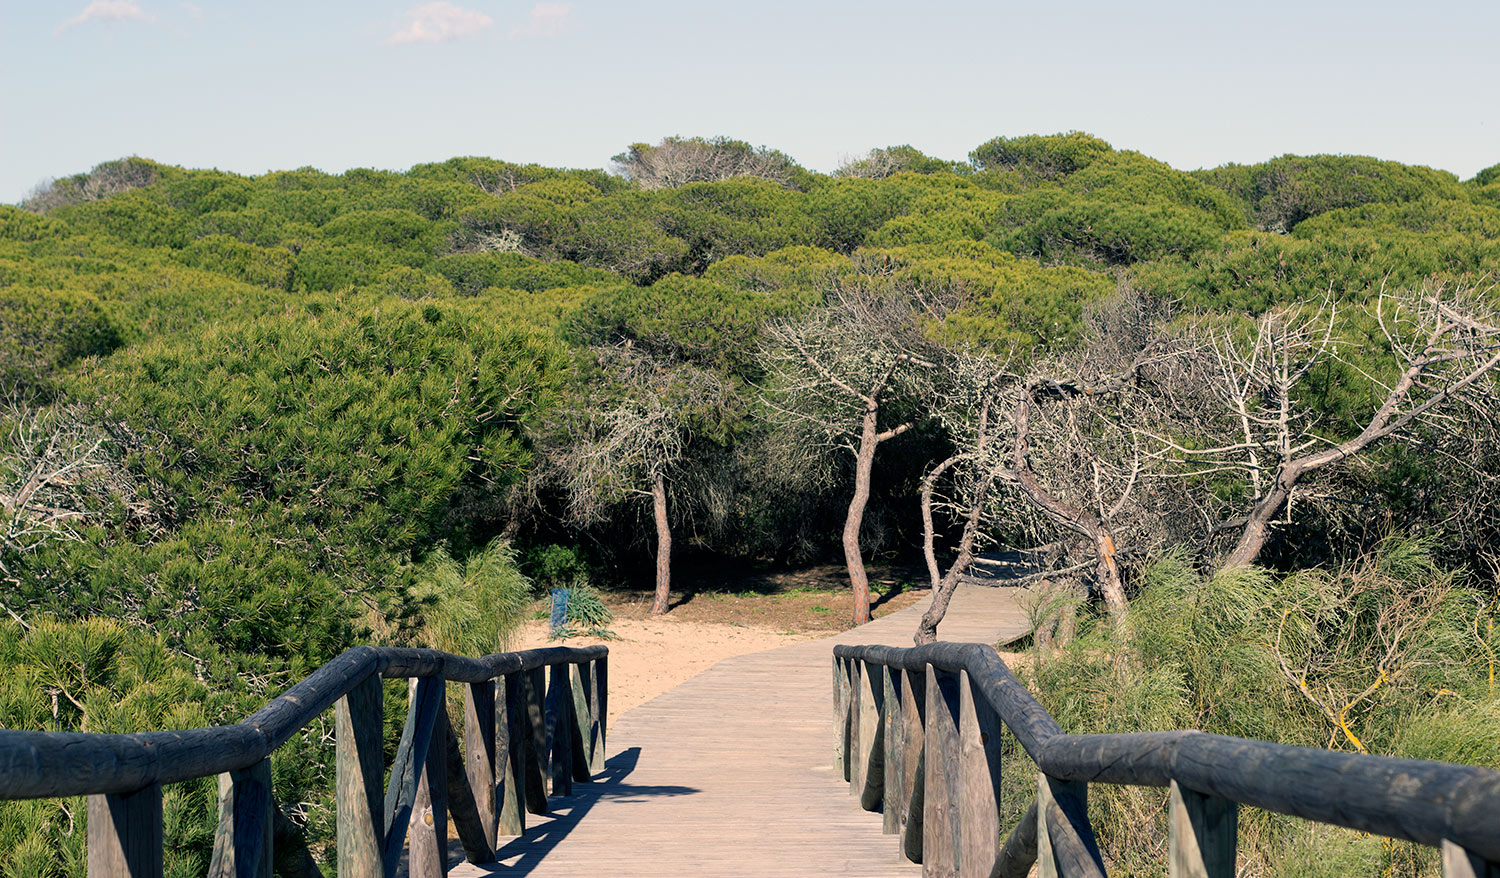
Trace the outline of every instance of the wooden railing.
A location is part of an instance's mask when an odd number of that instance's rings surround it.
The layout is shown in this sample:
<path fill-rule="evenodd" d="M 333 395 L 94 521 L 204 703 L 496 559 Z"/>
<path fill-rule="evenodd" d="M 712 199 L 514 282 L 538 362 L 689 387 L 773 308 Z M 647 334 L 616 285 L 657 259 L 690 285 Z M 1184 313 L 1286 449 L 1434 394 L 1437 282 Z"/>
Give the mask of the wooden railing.
<path fill-rule="evenodd" d="M 884 831 L 898 835 L 900 852 L 909 860 L 922 863 L 924 876 L 1025 876 L 1034 862 L 1043 878 L 1105 875 L 1105 867 L 1086 813 L 1089 783 L 1169 787 L 1169 874 L 1175 878 L 1226 878 L 1235 874 L 1239 804 L 1441 848 L 1444 878 L 1500 878 L 1500 772 L 1469 766 L 1327 751 L 1186 731 L 1085 735 L 1066 734 L 989 647 L 978 644 L 940 643 L 907 649 L 878 646 L 837 646 L 834 651 L 835 763 L 866 810 L 883 811 Z M 1007 728 L 1039 769 L 1036 798 L 1002 843 L 1000 820 L 1001 727 Z"/>
<path fill-rule="evenodd" d="M 451 813 L 470 862 L 494 861 L 499 837 L 522 835 L 527 811 L 545 815 L 548 795 L 569 795 L 573 781 L 587 781 L 603 767 L 607 708 L 607 647 L 549 648 L 469 658 L 429 649 L 351 648 L 238 724 L 211 728 L 121 735 L 0 731 L 0 799 L 87 795 L 89 878 L 162 875 L 162 785 L 218 774 L 219 820 L 209 875 L 215 878 L 270 877 L 272 862 L 271 754 L 330 706 L 335 710 L 338 875 L 342 878 L 391 878 L 407 848 L 411 878 L 431 878 L 447 874 L 447 817 Z M 382 749 L 384 704 L 382 679 L 410 679 L 406 722 L 387 782 Z M 462 754 L 445 705 L 446 683 L 465 683 Z"/>

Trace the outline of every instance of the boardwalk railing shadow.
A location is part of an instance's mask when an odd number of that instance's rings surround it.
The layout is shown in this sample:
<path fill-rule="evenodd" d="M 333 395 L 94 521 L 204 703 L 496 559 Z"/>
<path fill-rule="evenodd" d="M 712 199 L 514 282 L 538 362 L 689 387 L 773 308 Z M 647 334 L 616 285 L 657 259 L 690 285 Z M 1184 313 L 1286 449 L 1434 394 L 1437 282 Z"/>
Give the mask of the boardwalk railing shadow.
<path fill-rule="evenodd" d="M 496 852 L 498 862 L 477 865 L 481 875 L 529 875 L 579 824 L 586 814 L 601 800 L 612 799 L 625 801 L 666 796 L 685 796 L 700 792 L 698 788 L 675 785 L 635 785 L 625 782 L 638 765 L 641 747 L 630 747 L 608 759 L 602 772 L 596 774 L 591 783 L 574 784 L 571 796 L 548 799 L 552 809 L 546 820 L 527 827 L 525 835 L 513 838 Z M 455 841 L 450 848 L 450 862 L 457 863 L 463 860 L 462 848 Z"/>

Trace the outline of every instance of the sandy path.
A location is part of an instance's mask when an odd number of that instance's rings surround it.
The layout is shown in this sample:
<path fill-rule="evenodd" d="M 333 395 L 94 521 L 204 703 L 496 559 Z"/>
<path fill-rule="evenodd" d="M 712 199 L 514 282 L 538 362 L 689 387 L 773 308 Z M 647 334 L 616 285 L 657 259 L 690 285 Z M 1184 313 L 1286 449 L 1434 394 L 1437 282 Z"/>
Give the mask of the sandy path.
<path fill-rule="evenodd" d="M 617 639 L 605 640 L 580 636 L 561 641 L 548 641 L 546 620 L 534 620 L 526 622 L 513 649 L 525 649 L 556 645 L 579 646 L 602 643 L 610 648 L 609 710 L 611 719 L 675 687 L 726 658 L 824 637 L 826 633 L 794 633 L 747 625 L 682 621 L 669 616 L 652 619 L 615 619 L 609 624 Z"/>

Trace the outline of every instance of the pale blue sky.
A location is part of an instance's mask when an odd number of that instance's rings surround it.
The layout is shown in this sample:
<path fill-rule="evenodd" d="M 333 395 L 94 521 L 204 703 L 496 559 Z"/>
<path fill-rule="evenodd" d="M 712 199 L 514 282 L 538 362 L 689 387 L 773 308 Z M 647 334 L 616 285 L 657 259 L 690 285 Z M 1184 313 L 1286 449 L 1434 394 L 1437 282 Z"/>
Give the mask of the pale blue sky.
<path fill-rule="evenodd" d="M 901 142 L 952 160 L 993 136 L 1084 130 L 1186 169 L 1259 160 L 1283 153 L 1358 153 L 1445 168 L 1465 178 L 1500 159 L 1500 2 L 1339 3 L 1314 0 L 1224 4 L 1167 0 L 900 4 L 769 0 L 753 3 L 494 0 L 216 3 L 212 0 L 0 0 L 0 202 L 16 202 L 43 178 L 85 170 L 100 161 L 134 153 L 170 163 L 251 173 L 310 165 L 334 172 L 358 166 L 396 169 L 468 153 L 570 167 L 602 167 L 628 144 L 672 135 L 727 135 L 781 149 L 812 169 L 831 170 L 846 156 Z"/>

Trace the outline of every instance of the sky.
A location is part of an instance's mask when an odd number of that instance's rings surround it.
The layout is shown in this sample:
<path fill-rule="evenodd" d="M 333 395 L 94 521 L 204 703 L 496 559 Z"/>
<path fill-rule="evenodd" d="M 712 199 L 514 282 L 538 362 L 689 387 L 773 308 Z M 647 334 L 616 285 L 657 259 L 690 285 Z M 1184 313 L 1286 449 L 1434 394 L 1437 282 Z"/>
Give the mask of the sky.
<path fill-rule="evenodd" d="M 1500 160 L 1500 4 L 1492 0 L 1409 2 L 1102 0 L 891 3 L 764 0 L 756 3 L 461 0 L 455 2 L 134 0 L 0 0 L 0 203 L 17 203 L 40 182 L 127 155 L 250 174 L 307 166 L 335 172 L 354 167 L 401 169 L 462 154 L 565 167 L 604 167 L 630 144 L 671 136 L 727 136 L 780 149 L 810 169 L 828 171 L 874 147 L 906 144 L 954 160 L 993 137 L 1081 130 L 1185 169 L 1261 161 L 1280 154 L 1355 153 L 1446 169 L 1465 179 Z"/>

